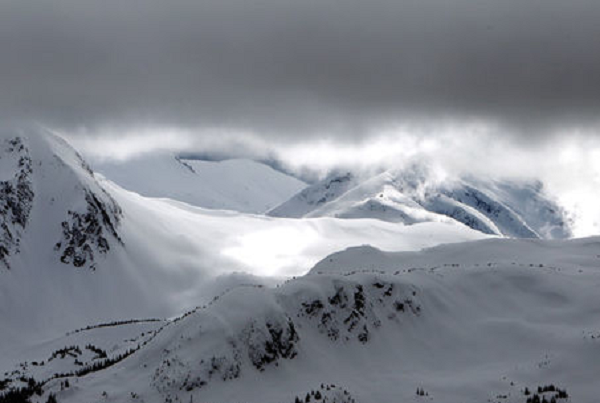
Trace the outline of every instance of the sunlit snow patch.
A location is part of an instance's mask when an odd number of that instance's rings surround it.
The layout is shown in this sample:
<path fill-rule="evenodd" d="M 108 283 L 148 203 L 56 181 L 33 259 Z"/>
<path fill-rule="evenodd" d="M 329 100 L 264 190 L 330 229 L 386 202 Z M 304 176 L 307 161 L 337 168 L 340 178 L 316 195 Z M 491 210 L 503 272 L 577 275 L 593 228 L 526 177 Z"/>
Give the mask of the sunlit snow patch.
<path fill-rule="evenodd" d="M 302 252 L 319 241 L 320 235 L 312 228 L 302 228 L 281 226 L 244 234 L 233 240 L 234 246 L 223 249 L 221 253 L 242 263 L 258 268 L 254 274 L 265 276 L 271 276 L 279 274 L 293 267 L 305 267 L 307 258 Z"/>

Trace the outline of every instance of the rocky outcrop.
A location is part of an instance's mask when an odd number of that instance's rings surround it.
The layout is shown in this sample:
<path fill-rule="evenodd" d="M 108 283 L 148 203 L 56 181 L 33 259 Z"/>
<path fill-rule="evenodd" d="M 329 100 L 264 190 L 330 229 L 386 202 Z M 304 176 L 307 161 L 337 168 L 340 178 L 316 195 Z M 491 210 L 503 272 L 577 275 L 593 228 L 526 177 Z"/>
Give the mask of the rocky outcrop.
<path fill-rule="evenodd" d="M 294 293 L 273 293 L 262 290 L 255 292 L 262 294 L 260 306 L 248 308 L 252 313 L 242 316 L 244 322 L 230 322 L 222 314 L 238 316 L 234 308 L 243 294 L 240 288 L 234 289 L 220 297 L 206 307 L 202 307 L 174 322 L 183 329 L 177 332 L 175 327 L 165 330 L 179 334 L 178 338 L 165 337 L 169 346 L 162 349 L 162 356 L 152 376 L 153 387 L 167 400 L 185 392 L 197 390 L 215 382 L 228 382 L 244 376 L 249 371 L 265 372 L 299 356 L 303 350 L 302 343 L 317 336 L 327 343 L 338 344 L 357 343 L 361 345 L 369 343 L 377 330 L 386 325 L 400 325 L 402 317 L 415 317 L 421 315 L 421 308 L 417 300 L 417 291 L 415 287 L 399 282 L 395 276 L 381 276 L 374 274 L 348 274 L 348 276 L 313 276 L 308 283 L 301 283 Z M 342 394 L 335 401 L 347 401 L 338 399 L 349 396 Z M 328 390 L 322 390 L 320 394 L 327 395 Z M 317 286 L 320 292 L 314 292 Z"/>
<path fill-rule="evenodd" d="M 2 150 L 3 168 L 9 172 L 11 164 L 14 168 L 14 175 L 0 182 L 0 260 L 5 266 L 10 269 L 9 256 L 19 253 L 21 237 L 27 225 L 32 206 L 34 195 L 31 179 L 32 169 L 32 161 L 28 149 L 19 136 L 5 141 L 0 146 Z"/>
<path fill-rule="evenodd" d="M 86 188 L 85 193 L 86 211 L 68 211 L 68 218 L 62 222 L 62 229 L 63 239 L 55 244 L 55 250 L 59 251 L 61 262 L 78 267 L 88 266 L 95 270 L 95 257 L 99 254 L 105 254 L 110 250 L 112 241 L 122 244 L 122 240 L 117 232 L 116 228 L 120 221 L 121 209 L 117 204 L 107 193 L 103 194 L 105 201 L 101 200 L 98 196 Z"/>

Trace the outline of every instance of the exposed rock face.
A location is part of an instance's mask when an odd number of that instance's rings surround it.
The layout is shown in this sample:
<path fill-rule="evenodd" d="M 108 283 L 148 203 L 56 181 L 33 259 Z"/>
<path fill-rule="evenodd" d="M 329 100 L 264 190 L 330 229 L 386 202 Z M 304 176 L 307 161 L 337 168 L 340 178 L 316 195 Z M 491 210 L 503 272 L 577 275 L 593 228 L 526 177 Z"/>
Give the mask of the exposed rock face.
<path fill-rule="evenodd" d="M 253 322 L 249 327 L 247 331 L 248 355 L 252 363 L 258 370 L 263 371 L 266 366 L 280 359 L 291 359 L 295 357 L 297 353 L 296 347 L 299 337 L 294 324 L 290 318 L 287 318 L 287 323 L 275 322 L 268 322 L 263 326 L 258 326 Z"/>
<path fill-rule="evenodd" d="M 421 307 L 414 302 L 413 298 L 400 292 L 394 283 L 379 280 L 367 285 L 354 284 L 343 281 L 334 281 L 334 293 L 325 299 L 316 299 L 303 302 L 298 316 L 309 318 L 311 322 L 316 322 L 316 326 L 319 331 L 333 341 L 339 340 L 348 341 L 355 339 L 364 344 L 369 341 L 371 332 L 382 325 L 382 318 L 381 312 L 385 312 L 383 318 L 390 320 L 395 319 L 397 314 L 410 310 L 412 314 L 419 315 Z"/>
<path fill-rule="evenodd" d="M 103 254 L 110 251 L 110 238 L 122 244 L 121 240 L 115 228 L 120 222 L 121 209 L 108 194 L 104 193 L 107 202 L 103 201 L 90 190 L 85 190 L 86 209 L 84 212 L 68 211 L 68 219 L 62 222 L 63 239 L 55 245 L 55 249 L 60 252 L 60 260 L 66 264 L 71 264 L 76 267 L 81 267 L 86 265 L 95 270 L 95 255 L 99 253 Z"/>
<path fill-rule="evenodd" d="M 25 229 L 28 221 L 34 196 L 31 180 L 32 168 L 32 161 L 27 148 L 20 137 L 4 140 L 0 146 L 2 151 L 0 159 L 4 159 L 2 168 L 8 171 L 12 164 L 15 168 L 13 176 L 5 180 L 0 181 L 0 261 L 9 269 L 8 257 L 18 253 L 22 233 Z"/>

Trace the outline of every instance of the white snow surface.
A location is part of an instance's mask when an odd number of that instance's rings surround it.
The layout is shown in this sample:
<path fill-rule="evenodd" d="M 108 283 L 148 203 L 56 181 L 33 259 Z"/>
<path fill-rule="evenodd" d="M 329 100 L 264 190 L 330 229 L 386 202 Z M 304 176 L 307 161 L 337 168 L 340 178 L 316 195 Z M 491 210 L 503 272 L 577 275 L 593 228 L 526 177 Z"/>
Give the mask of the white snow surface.
<path fill-rule="evenodd" d="M 141 156 L 125 161 L 110 161 L 98 162 L 93 165 L 94 169 L 122 187 L 145 196 L 168 198 L 210 209 L 224 209 L 250 213 L 263 213 L 285 201 L 306 186 L 304 182 L 275 170 L 264 164 L 250 160 L 238 159 L 219 161 L 187 160 L 179 158 L 171 154 L 154 154 Z"/>
<path fill-rule="evenodd" d="M 567 241 L 487 240 L 436 247 L 419 252 L 391 253 L 368 247 L 352 248 L 324 259 L 309 275 L 291 280 L 275 288 L 259 286 L 237 286 L 210 302 L 158 328 L 140 348 L 113 366 L 89 374 L 49 380 L 45 393 L 55 392 L 60 402 L 128 402 L 132 401 L 157 402 L 171 401 L 291 403 L 323 385 L 335 385 L 342 402 L 511 402 L 526 402 L 525 388 L 535 392 L 538 386 L 553 385 L 568 392 L 569 398 L 557 401 L 597 402 L 597 375 L 600 368 L 600 292 L 600 237 Z M 60 390 L 63 379 L 70 379 L 70 387 Z M 83 351 L 81 358 L 90 360 L 91 353 Z M 556 393 L 546 392 L 541 394 L 549 400 Z M 416 389 L 423 389 L 428 395 L 417 396 Z M 30 364 L 22 373 L 35 373 Z M 67 335 L 62 344 L 74 343 Z"/>

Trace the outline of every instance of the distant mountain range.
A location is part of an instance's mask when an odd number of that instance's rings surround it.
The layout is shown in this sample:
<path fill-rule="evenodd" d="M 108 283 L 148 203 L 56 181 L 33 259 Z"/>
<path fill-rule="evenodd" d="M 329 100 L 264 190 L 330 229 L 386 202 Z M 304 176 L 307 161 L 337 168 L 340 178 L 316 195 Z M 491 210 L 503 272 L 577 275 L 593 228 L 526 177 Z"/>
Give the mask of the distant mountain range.
<path fill-rule="evenodd" d="M 224 209 L 253 213 L 264 213 L 273 217 L 299 218 L 329 217 L 355 219 L 369 218 L 407 225 L 426 222 L 457 222 L 484 234 L 522 238 L 561 239 L 572 236 L 568 215 L 545 190 L 541 182 L 468 177 L 437 179 L 429 171 L 426 165 L 413 164 L 406 168 L 390 170 L 370 175 L 352 172 L 334 172 L 321 181 L 308 185 L 289 175 L 256 161 L 244 160 L 209 161 L 180 159 L 172 155 L 154 155 L 123 162 L 103 162 L 95 166 L 103 175 L 127 189 L 152 197 L 164 197 L 211 209 Z"/>
<path fill-rule="evenodd" d="M 372 176 L 357 175 L 349 172 L 333 174 L 323 180 L 304 189 L 287 201 L 266 213 L 275 217 L 305 218 L 310 217 L 371 218 L 408 225 L 432 221 L 442 222 L 455 221 L 486 234 L 520 238 L 560 239 L 570 237 L 571 233 L 565 211 L 545 192 L 542 183 L 488 180 L 477 178 L 467 178 L 447 179 L 442 182 L 433 179 L 425 166 L 414 165 L 406 169 L 386 171 Z"/>

